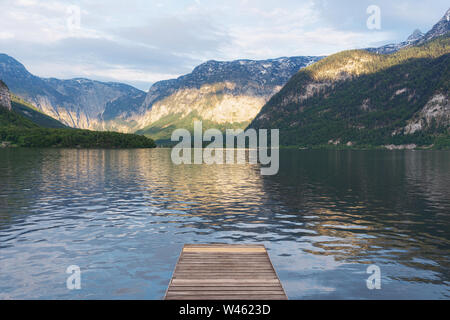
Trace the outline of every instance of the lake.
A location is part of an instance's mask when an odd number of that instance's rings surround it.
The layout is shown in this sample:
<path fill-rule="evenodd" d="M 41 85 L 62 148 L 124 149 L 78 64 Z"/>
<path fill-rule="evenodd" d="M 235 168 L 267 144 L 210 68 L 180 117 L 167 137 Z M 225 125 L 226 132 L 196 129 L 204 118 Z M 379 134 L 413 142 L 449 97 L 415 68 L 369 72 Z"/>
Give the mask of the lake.
<path fill-rule="evenodd" d="M 161 299 L 164 295 L 183 243 L 263 243 L 267 249 L 289 299 L 450 299 L 450 152 L 426 151 L 338 151 L 280 150 L 280 172 L 274 176 L 261 176 L 259 165 L 173 165 L 169 149 L 130 150 L 0 149 L 0 299 Z M 68 290 L 66 270 L 71 264 L 81 268 L 81 290 Z M 381 289 L 369 290 L 366 284 L 369 265 L 377 265 L 381 271 Z"/>

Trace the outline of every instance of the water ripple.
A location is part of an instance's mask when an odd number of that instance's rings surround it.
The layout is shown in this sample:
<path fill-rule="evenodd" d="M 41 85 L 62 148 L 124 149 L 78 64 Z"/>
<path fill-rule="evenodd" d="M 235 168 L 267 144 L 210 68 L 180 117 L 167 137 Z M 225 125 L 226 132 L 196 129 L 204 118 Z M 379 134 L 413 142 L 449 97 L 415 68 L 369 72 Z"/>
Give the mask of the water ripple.
<path fill-rule="evenodd" d="M 257 165 L 175 166 L 170 162 L 170 150 L 31 150 L 15 149 L 0 152 L 0 299 L 21 298 L 84 298 L 89 299 L 112 298 L 158 299 L 163 296 L 183 243 L 223 242 L 228 243 L 264 243 L 269 250 L 273 262 L 290 298 L 385 298 L 448 298 L 450 294 L 450 232 L 448 228 L 450 220 L 450 152 L 354 152 L 281 150 L 280 174 L 272 177 L 261 177 Z M 75 264 L 82 268 L 82 290 L 76 292 L 65 289 L 66 267 Z M 382 290 L 375 292 L 366 289 L 366 269 L 372 263 L 381 267 L 383 278 Z"/>

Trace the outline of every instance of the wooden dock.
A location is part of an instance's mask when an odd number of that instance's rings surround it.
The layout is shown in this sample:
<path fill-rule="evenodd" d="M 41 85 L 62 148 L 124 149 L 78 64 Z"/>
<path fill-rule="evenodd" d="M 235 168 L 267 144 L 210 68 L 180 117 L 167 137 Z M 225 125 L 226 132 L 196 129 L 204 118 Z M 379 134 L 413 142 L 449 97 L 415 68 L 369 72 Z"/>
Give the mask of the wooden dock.
<path fill-rule="evenodd" d="M 165 300 L 286 300 L 287 297 L 277 275 L 264 245 L 237 245 L 215 244 L 210 245 L 192 244 L 184 246 L 174 272 L 165 296 Z"/>

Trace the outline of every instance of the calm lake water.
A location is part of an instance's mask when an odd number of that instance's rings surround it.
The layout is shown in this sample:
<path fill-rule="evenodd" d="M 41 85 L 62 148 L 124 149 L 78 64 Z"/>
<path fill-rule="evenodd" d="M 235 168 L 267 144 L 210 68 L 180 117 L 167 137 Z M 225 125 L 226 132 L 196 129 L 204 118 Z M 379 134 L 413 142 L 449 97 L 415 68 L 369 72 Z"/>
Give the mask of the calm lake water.
<path fill-rule="evenodd" d="M 265 243 L 289 299 L 450 299 L 450 152 L 378 151 L 314 151 L 280 150 L 280 173 L 275 176 L 261 176 L 258 165 L 174 166 L 170 159 L 170 150 L 50 150 L 2 149 L 0 153 L 0 299 L 34 299 L 39 298 L 62 299 L 159 299 L 163 297 L 183 243 Z M 81 269 L 81 290 L 67 290 L 66 285 L 66 268 L 77 264 Z M 369 290 L 366 285 L 367 267 L 373 263 L 381 268 L 381 290 Z"/>

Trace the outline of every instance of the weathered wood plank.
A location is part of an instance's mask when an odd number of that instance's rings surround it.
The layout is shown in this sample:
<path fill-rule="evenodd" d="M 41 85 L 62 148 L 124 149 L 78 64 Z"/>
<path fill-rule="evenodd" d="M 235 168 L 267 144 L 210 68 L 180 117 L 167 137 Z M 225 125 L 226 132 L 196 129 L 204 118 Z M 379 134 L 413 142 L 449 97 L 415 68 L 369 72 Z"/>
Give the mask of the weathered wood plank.
<path fill-rule="evenodd" d="M 275 291 L 282 291 L 282 287 L 278 285 L 270 286 L 264 285 L 258 286 L 225 286 L 221 285 L 209 286 L 176 286 L 172 285 L 169 290 L 169 292 L 176 291 L 206 291 L 204 292 L 213 291 L 238 291 L 257 290 L 270 291 L 268 290 Z"/>
<path fill-rule="evenodd" d="M 209 245 L 203 244 L 187 244 L 183 248 L 164 299 L 185 300 L 223 300 L 260 299 L 264 300 L 269 299 L 285 300 L 287 297 L 274 269 L 264 245 L 243 245 L 213 244 Z"/>
<path fill-rule="evenodd" d="M 212 279 L 172 279 L 172 283 L 175 284 L 197 283 L 208 283 L 213 284 L 222 283 L 227 283 L 231 284 L 238 283 L 269 283 L 273 284 L 274 283 L 279 284 L 279 280 L 276 278 L 273 279 L 257 280 L 252 279 L 236 280 Z"/>
<path fill-rule="evenodd" d="M 166 300 L 287 300 L 287 296 L 285 294 L 281 295 L 244 295 L 246 296 L 229 295 L 223 294 L 222 296 L 216 295 L 218 296 L 213 296 L 201 294 L 191 295 L 175 295 L 171 294 L 166 296 Z"/>
<path fill-rule="evenodd" d="M 275 295 L 284 295 L 284 291 L 280 290 L 276 291 L 272 290 L 264 291 L 259 290 L 239 291 L 175 291 L 169 290 L 167 295 L 176 296 L 209 296 L 211 297 L 228 295 L 226 296 L 234 296 L 239 299 L 244 299 L 249 296 Z"/>
<path fill-rule="evenodd" d="M 265 282 L 256 282 L 244 283 L 240 283 L 240 281 L 236 281 L 234 284 L 233 282 L 229 283 L 225 282 L 221 283 L 215 282 L 216 283 L 200 282 L 190 282 L 184 283 L 186 282 L 179 283 L 173 282 L 170 288 L 185 287 L 206 287 L 204 288 L 211 287 L 211 288 L 218 287 L 256 287 L 260 286 L 265 287 L 279 287 L 281 286 L 277 283 Z"/>
<path fill-rule="evenodd" d="M 219 267 L 215 269 L 215 272 L 228 273 L 232 272 L 233 273 L 248 273 L 250 269 L 251 270 L 253 269 L 253 273 L 268 272 L 272 273 L 274 271 L 272 270 L 267 268 L 248 268 L 226 267 Z M 207 273 L 211 270 L 210 268 L 206 268 L 184 267 L 179 267 L 178 269 L 177 267 L 175 273 L 182 273 L 199 272 L 203 272 Z"/>
<path fill-rule="evenodd" d="M 262 245 L 206 245 L 202 246 L 198 245 L 184 245 L 184 249 L 218 249 L 222 248 L 231 249 L 240 249 L 238 248 L 247 249 L 264 249 L 266 248 Z"/>
<path fill-rule="evenodd" d="M 246 248 L 242 247 L 238 248 L 223 247 L 219 247 L 213 248 L 205 247 L 203 248 L 186 248 L 183 250 L 187 253 L 264 253 L 266 249 L 262 248 Z"/>
<path fill-rule="evenodd" d="M 202 275 L 202 279 L 204 279 L 208 277 L 212 277 L 223 278 L 221 277 L 232 278 L 238 277 L 240 278 L 244 277 L 250 279 L 261 278 L 274 279 L 278 278 L 272 273 L 250 273 L 252 272 L 246 273 L 216 273 L 206 272 L 208 273 L 203 272 Z M 198 279 L 198 275 L 192 274 L 192 272 L 188 272 L 184 273 L 177 273 L 175 274 L 175 278 Z"/>

